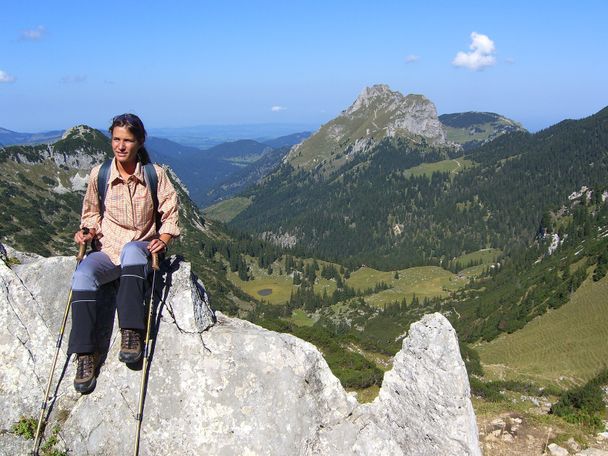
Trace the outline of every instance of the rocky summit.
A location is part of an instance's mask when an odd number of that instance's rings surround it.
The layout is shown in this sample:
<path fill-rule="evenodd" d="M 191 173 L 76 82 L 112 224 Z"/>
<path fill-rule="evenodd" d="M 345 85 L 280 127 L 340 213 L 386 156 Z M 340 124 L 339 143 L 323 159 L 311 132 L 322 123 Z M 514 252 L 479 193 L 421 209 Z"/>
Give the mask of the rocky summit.
<path fill-rule="evenodd" d="M 174 256 L 166 261 L 158 277 L 155 293 L 156 325 L 141 431 L 140 455 L 424 455 L 481 455 L 467 376 L 454 330 L 441 314 L 428 315 L 413 325 L 394 361 L 392 370 L 386 373 L 378 398 L 369 404 L 361 404 L 343 389 L 316 347 L 291 335 L 268 331 L 248 322 L 212 312 L 203 284 L 192 274 L 189 264 Z M 65 307 L 68 282 L 76 262 L 70 257 L 46 258 L 20 254 L 8 248 L 8 262 L 0 261 L 0 401 L 4 412 L 0 417 L 0 455 L 27 454 L 33 444 L 10 431 L 20 419 L 38 416 L 55 347 L 55 338 Z M 76 455 L 121 455 L 133 453 L 141 371 L 118 362 L 119 338 L 113 309 L 113 285 L 103 287 L 99 345 L 105 353 L 94 392 L 83 397 L 72 388 L 75 364 L 67 361 L 66 352 L 60 353 L 47 425 L 43 442 L 55 434 L 54 449 Z"/>
<path fill-rule="evenodd" d="M 360 153 L 368 150 L 384 138 L 404 137 L 416 142 L 424 141 L 433 145 L 447 145 L 444 130 L 438 118 L 435 105 L 423 95 L 404 95 L 399 92 L 391 90 L 388 85 L 378 84 L 364 89 L 352 105 L 333 120 L 325 124 L 311 137 L 291 149 L 285 160 L 296 168 L 330 170 L 335 170 Z"/>

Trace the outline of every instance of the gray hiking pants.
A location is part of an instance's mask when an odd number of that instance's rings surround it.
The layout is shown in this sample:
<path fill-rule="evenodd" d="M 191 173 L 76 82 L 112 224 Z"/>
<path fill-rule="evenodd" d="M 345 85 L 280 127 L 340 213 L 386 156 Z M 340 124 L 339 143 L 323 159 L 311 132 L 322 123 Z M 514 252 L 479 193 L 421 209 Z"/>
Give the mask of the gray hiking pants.
<path fill-rule="evenodd" d="M 82 261 L 74 273 L 72 281 L 72 297 L 71 301 L 72 315 L 72 327 L 69 340 L 68 353 L 91 353 L 97 350 L 95 333 L 97 318 L 97 292 L 100 286 L 120 278 L 120 285 L 116 296 L 119 324 L 120 328 L 145 330 L 145 285 L 148 274 L 151 269 L 147 241 L 134 241 L 126 244 L 121 251 L 120 265 L 115 265 L 104 252 L 91 252 Z"/>

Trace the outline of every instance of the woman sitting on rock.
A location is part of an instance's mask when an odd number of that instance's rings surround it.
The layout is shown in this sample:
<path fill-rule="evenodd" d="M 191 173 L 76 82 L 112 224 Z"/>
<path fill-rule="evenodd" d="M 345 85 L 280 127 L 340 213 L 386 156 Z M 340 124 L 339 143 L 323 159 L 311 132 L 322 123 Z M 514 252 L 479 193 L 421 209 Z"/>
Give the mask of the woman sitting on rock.
<path fill-rule="evenodd" d="M 102 285 L 120 278 L 116 301 L 121 337 L 120 362 L 135 363 L 141 359 L 143 348 L 142 334 L 145 328 L 145 285 L 150 266 L 151 253 L 163 253 L 172 239 L 179 236 L 178 215 L 178 202 L 176 193 L 164 170 L 159 165 L 149 165 L 150 159 L 144 145 L 146 134 L 142 121 L 134 114 L 123 114 L 114 118 L 109 129 L 114 157 L 111 162 L 105 190 L 100 193 L 99 184 L 100 165 L 92 169 L 82 208 L 81 229 L 75 235 L 75 242 L 82 244 L 91 241 L 93 249 L 78 266 L 72 279 L 72 327 L 69 342 L 69 353 L 77 353 L 77 367 L 74 386 L 77 391 L 84 394 L 91 392 L 95 388 L 98 357 L 95 331 L 98 309 L 96 298 L 98 288 Z M 147 174 L 155 171 L 157 181 L 155 201 L 154 185 L 148 182 Z"/>

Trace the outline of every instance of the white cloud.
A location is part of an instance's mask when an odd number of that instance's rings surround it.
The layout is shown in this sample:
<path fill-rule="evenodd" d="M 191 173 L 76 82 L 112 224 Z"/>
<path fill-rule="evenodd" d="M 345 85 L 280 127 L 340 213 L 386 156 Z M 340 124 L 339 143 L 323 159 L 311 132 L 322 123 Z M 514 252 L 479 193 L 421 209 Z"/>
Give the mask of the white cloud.
<path fill-rule="evenodd" d="M 409 64 L 409 63 L 413 63 L 419 60 L 420 60 L 420 56 L 412 54 L 409 55 L 405 57 L 405 62 Z"/>
<path fill-rule="evenodd" d="M 287 108 L 282 106 L 274 105 L 276 106 L 272 106 L 271 109 L 272 112 L 278 112 L 287 110 Z"/>
<path fill-rule="evenodd" d="M 27 29 L 22 31 L 20 36 L 21 40 L 33 41 L 37 41 L 42 39 L 46 34 L 46 28 L 43 26 L 39 26 L 33 29 Z"/>
<path fill-rule="evenodd" d="M 488 36 L 474 32 L 471 32 L 471 39 L 472 41 L 470 47 L 471 51 L 467 53 L 459 51 L 451 63 L 455 66 L 467 68 L 476 71 L 482 70 L 487 67 L 495 65 L 496 61 L 494 54 L 495 54 L 495 46 L 493 41 Z"/>
<path fill-rule="evenodd" d="M 86 81 L 87 77 L 86 75 L 66 75 L 68 76 L 64 76 L 61 80 L 61 83 L 68 84 L 72 84 L 81 83 Z"/>
<path fill-rule="evenodd" d="M 13 76 L 1 70 L 0 71 L 0 83 L 10 83 L 15 82 L 16 78 Z"/>

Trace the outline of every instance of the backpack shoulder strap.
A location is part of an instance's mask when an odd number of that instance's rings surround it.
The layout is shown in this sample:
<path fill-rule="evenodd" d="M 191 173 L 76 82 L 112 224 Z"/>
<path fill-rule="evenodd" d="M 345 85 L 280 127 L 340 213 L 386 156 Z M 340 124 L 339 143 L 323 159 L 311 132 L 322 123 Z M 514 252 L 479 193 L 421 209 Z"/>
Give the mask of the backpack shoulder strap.
<path fill-rule="evenodd" d="M 160 215 L 158 211 L 159 204 L 158 199 L 157 190 L 158 192 L 158 176 L 153 164 L 152 163 L 148 163 L 144 165 L 143 164 L 144 176 L 147 185 L 149 185 L 150 190 L 153 202 L 155 217 L 156 226 L 157 232 L 160 227 Z"/>
<path fill-rule="evenodd" d="M 100 168 L 99 173 L 97 179 L 98 195 L 100 215 L 102 217 L 105 210 L 105 198 L 107 190 L 111 168 L 111 166 L 113 159 L 109 159 L 104 162 Z"/>

